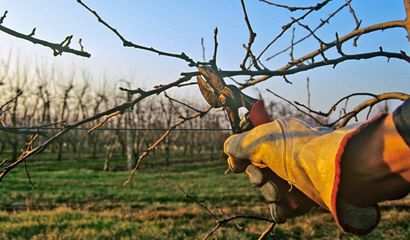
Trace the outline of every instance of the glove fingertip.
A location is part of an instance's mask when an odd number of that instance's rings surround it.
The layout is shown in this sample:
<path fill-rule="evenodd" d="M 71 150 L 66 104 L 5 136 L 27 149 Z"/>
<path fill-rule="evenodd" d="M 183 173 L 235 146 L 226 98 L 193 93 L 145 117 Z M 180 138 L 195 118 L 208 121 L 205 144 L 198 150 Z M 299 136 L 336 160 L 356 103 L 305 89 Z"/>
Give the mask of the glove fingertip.
<path fill-rule="evenodd" d="M 224 145 L 224 152 L 229 155 L 231 155 L 236 151 L 234 150 L 238 147 L 236 143 L 234 142 L 238 142 L 236 140 L 237 136 L 235 135 L 231 135 L 225 140 Z"/>
<path fill-rule="evenodd" d="M 270 213 L 272 218 L 276 223 L 281 224 L 286 222 L 288 213 L 285 207 L 277 203 L 270 203 L 269 206 Z"/>
<path fill-rule="evenodd" d="M 232 157 L 228 157 L 227 161 L 230 170 L 235 173 L 239 173 L 244 172 L 247 167 L 250 163 L 248 161 L 242 160 L 238 160 Z"/>
<path fill-rule="evenodd" d="M 261 186 L 264 182 L 264 177 L 262 171 L 257 167 L 251 164 L 246 168 L 245 172 L 247 175 L 250 181 L 253 185 L 257 187 Z"/>

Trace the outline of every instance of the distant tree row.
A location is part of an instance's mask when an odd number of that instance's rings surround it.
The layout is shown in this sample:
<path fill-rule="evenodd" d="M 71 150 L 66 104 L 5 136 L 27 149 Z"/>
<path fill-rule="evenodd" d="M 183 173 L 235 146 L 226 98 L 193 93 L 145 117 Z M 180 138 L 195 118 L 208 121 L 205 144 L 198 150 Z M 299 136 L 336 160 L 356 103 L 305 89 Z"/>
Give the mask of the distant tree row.
<path fill-rule="evenodd" d="M 1 92 L 0 101 L 10 103 L 2 109 L 1 120 L 3 132 L 0 137 L 0 151 L 4 157 L 14 160 L 18 157 L 28 137 L 35 133 L 39 133 L 39 138 L 46 138 L 67 124 L 93 115 L 132 98 L 127 92 L 120 91 L 105 84 L 99 88 L 93 86 L 91 75 L 86 73 L 65 75 L 57 72 L 53 68 L 39 67 L 29 69 L 18 65 L 15 69 L 11 69 L 11 58 L 3 60 L 0 69 Z M 138 103 L 130 110 L 113 118 L 106 122 L 95 131 L 89 133 L 86 129 L 92 129 L 97 123 L 88 123 L 81 129 L 72 131 L 51 146 L 47 152 L 52 153 L 52 158 L 58 161 L 75 158 L 99 159 L 104 160 L 104 169 L 108 170 L 112 167 L 110 163 L 113 158 L 124 159 L 120 168 L 132 168 L 138 155 L 143 151 L 161 134 L 162 130 L 169 128 L 181 116 L 189 116 L 193 111 L 164 97 L 160 97 Z M 156 160 L 147 161 L 147 164 L 161 162 L 168 165 L 177 162 L 189 163 L 204 160 L 221 159 L 223 141 L 229 133 L 229 125 L 223 111 L 213 110 L 202 118 L 194 119 L 185 123 L 166 139 L 165 143 L 152 154 L 151 158 Z M 273 117 L 288 116 L 295 114 L 288 106 L 280 103 L 271 102 L 266 105 Z M 189 105 L 202 109 L 206 108 L 197 104 L 187 101 Z M 100 124 L 105 119 L 100 119 Z"/>

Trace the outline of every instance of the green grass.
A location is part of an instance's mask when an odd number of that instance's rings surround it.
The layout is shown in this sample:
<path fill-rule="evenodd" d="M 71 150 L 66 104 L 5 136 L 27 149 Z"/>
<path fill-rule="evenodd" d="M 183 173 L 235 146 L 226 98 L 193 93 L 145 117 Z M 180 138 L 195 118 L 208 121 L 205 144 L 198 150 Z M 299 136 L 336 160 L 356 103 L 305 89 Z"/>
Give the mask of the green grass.
<path fill-rule="evenodd" d="M 30 185 L 23 167 L 12 173 L 0 184 L 0 239 L 197 239 L 203 237 L 215 224 L 214 219 L 192 199 L 199 200 L 219 215 L 222 209 L 226 215 L 239 214 L 267 215 L 267 209 L 256 189 L 252 188 L 243 175 L 224 175 L 225 166 L 216 164 L 196 165 L 143 170 L 137 174 L 130 185 L 123 188 L 122 184 L 128 177 L 128 172 L 102 172 L 93 167 L 86 169 L 81 161 L 69 161 L 46 163 L 39 162 L 30 165 L 30 173 L 34 186 Z M 343 239 L 410 239 L 410 203 L 405 200 L 398 203 L 385 205 L 383 218 L 379 227 L 369 235 L 361 238 L 340 233 L 333 222 L 330 215 L 321 211 L 314 211 L 308 215 L 291 220 L 275 229 L 274 233 L 275 239 L 334 239 L 338 236 Z M 267 223 L 246 220 L 236 221 L 244 228 L 240 232 L 232 224 L 220 229 L 214 236 L 220 239 L 256 239 L 263 230 L 267 227 Z M 180 188 L 192 197 L 187 198 Z M 47 169 L 47 163 L 54 167 Z"/>

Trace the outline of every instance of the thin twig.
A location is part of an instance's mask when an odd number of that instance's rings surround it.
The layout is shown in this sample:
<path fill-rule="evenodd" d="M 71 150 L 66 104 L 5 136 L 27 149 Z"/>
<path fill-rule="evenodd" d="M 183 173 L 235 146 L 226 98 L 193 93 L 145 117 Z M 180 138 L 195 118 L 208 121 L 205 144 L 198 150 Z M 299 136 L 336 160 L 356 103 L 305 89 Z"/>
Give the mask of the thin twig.
<path fill-rule="evenodd" d="M 347 3 L 349 8 L 349 12 L 350 12 L 355 22 L 355 29 L 359 29 L 362 22 L 362 20 L 360 20 L 356 12 L 352 6 L 351 1 L 346 0 L 346 4 Z"/>
<path fill-rule="evenodd" d="M 360 20 L 356 12 L 351 3 L 347 0 L 345 1 L 348 3 L 349 11 L 351 14 L 355 22 L 355 30 L 360 28 L 362 21 L 363 20 Z M 357 47 L 358 45 L 358 41 L 360 37 L 360 35 L 356 36 L 353 41 L 353 46 Z"/>
<path fill-rule="evenodd" d="M 305 115 L 309 117 L 319 124 L 319 125 L 324 126 L 327 124 L 323 122 L 320 119 L 306 111 L 302 109 L 297 105 L 293 102 L 281 96 L 269 89 L 266 89 L 267 91 L 276 97 L 277 97 L 286 102 Z"/>
<path fill-rule="evenodd" d="M 270 223 L 268 227 L 265 230 L 260 236 L 258 239 L 259 240 L 265 240 L 267 239 L 269 234 L 273 231 L 276 225 L 276 224 L 277 223 L 274 222 Z"/>
<path fill-rule="evenodd" d="M 275 3 L 271 1 L 265 0 L 258 0 L 272 6 L 273 6 L 286 9 L 290 11 L 290 12 L 299 11 L 315 10 L 315 11 L 319 10 L 325 5 L 332 0 L 327 0 L 320 2 L 315 5 L 311 6 L 293 6 L 282 4 Z"/>
<path fill-rule="evenodd" d="M 329 24 L 330 20 L 333 18 L 345 8 L 349 6 L 348 5 L 347 2 L 339 7 L 334 11 L 330 14 L 329 14 L 327 18 L 323 19 L 321 19 L 320 23 L 311 31 L 314 33 L 316 33 L 319 29 L 323 28 L 326 24 Z M 266 58 L 267 62 L 268 61 L 276 57 L 277 56 L 286 52 L 290 49 L 290 46 L 287 47 Z M 295 41 L 294 45 L 296 46 L 307 39 L 313 35 L 310 33 Z M 296 18 L 295 20 L 299 21 L 303 20 L 303 18 Z M 297 22 L 295 21 L 294 21 L 293 24 Z M 348 0 L 349 2 L 353 0 Z"/>
<path fill-rule="evenodd" d="M 113 118 L 117 116 L 122 114 L 124 112 L 118 111 L 116 112 L 115 112 L 106 116 L 103 121 L 100 122 L 91 128 L 87 131 L 88 133 L 89 134 L 93 132 L 97 129 L 101 127 L 106 123 L 112 119 Z"/>
<path fill-rule="evenodd" d="M 7 9 L 0 18 L 0 24 L 3 24 L 4 21 L 7 16 L 8 12 Z"/>
<path fill-rule="evenodd" d="M 171 101 L 175 102 L 184 106 L 198 113 L 204 113 L 204 111 L 202 110 L 200 110 L 192 106 L 177 99 L 171 97 L 165 92 L 164 91 L 164 96 L 167 98 Z"/>
<path fill-rule="evenodd" d="M 216 69 L 217 63 L 217 59 L 216 61 L 217 57 L 218 47 L 219 44 L 218 43 L 218 29 L 219 28 L 215 27 L 214 32 L 214 45 L 213 54 L 212 58 L 210 62 L 211 62 L 211 66 L 212 64 Z"/>
<path fill-rule="evenodd" d="M 16 91 L 16 95 L 11 98 L 0 106 L 0 115 L 1 115 L 5 112 L 8 110 L 6 109 L 7 110 L 3 110 L 10 104 L 16 101 L 23 93 L 23 91 L 19 89 Z"/>
<path fill-rule="evenodd" d="M 326 44 L 320 37 L 318 37 L 314 30 L 312 30 L 309 26 L 302 23 L 298 21 L 297 20 L 297 24 L 308 31 L 312 37 L 313 36 L 319 43 L 319 44 L 323 45 L 327 45 Z M 294 49 L 295 42 L 293 42 L 293 47 Z"/>
<path fill-rule="evenodd" d="M 246 69 L 246 63 L 249 57 L 250 57 L 250 53 L 251 49 L 256 37 L 256 34 L 253 29 L 250 22 L 246 8 L 245 4 L 245 0 L 241 0 L 241 5 L 245 21 L 249 34 L 248 42 L 246 46 L 246 51 L 245 56 L 240 65 L 241 69 Z"/>
<path fill-rule="evenodd" d="M 307 98 L 307 105 L 310 109 L 311 105 L 311 94 L 310 83 L 310 79 L 308 76 L 306 79 Z"/>
<path fill-rule="evenodd" d="M 273 223 L 273 220 L 271 219 L 259 216 L 247 215 L 233 215 L 235 216 L 226 217 L 218 220 L 215 226 L 204 236 L 203 240 L 207 240 L 208 239 L 220 228 L 225 225 L 233 221 L 240 219 L 248 219 L 267 222 Z"/>
<path fill-rule="evenodd" d="M 206 51 L 204 42 L 204 38 L 202 36 L 201 41 L 202 56 L 202 61 L 204 61 L 205 63 L 206 59 Z"/>
<path fill-rule="evenodd" d="M 293 62 L 295 58 L 294 57 L 294 46 L 295 32 L 295 28 L 292 29 L 291 42 L 290 57 L 291 62 Z"/>
<path fill-rule="evenodd" d="M 168 128 L 165 132 L 142 153 L 139 156 L 136 162 L 135 166 L 130 173 L 127 180 L 123 183 L 124 186 L 129 184 L 132 180 L 137 171 L 140 167 L 144 159 L 155 149 L 167 138 L 174 129 L 183 124 L 186 122 L 199 117 L 202 117 L 212 109 L 212 107 L 211 107 L 207 109 L 207 110 L 199 112 L 193 115 L 185 117 L 180 117 L 180 120 L 176 123 Z"/>
<path fill-rule="evenodd" d="M 33 134 L 35 135 L 30 136 L 26 144 L 26 150 L 24 151 L 28 151 L 32 149 L 35 141 L 38 139 L 38 134 Z M 24 167 L 27 178 L 31 186 L 33 187 L 34 185 L 32 181 L 30 173 L 28 169 L 27 162 L 26 160 L 24 166 Z"/>
<path fill-rule="evenodd" d="M 274 37 L 273 38 L 264 48 L 259 54 L 257 57 L 258 60 L 262 57 L 264 53 L 266 53 L 269 48 L 286 33 L 297 21 L 300 21 L 306 18 L 313 13 L 313 12 L 318 11 L 328 4 L 331 1 L 324 1 L 325 4 L 321 5 L 321 8 L 317 9 L 318 10 L 311 9 L 301 16 L 290 20 L 292 21 L 282 26 L 281 31 L 281 32 Z M 289 48 L 288 47 L 285 51 L 289 50 Z M 298 41 L 297 41 L 295 45 L 296 45 Z"/>

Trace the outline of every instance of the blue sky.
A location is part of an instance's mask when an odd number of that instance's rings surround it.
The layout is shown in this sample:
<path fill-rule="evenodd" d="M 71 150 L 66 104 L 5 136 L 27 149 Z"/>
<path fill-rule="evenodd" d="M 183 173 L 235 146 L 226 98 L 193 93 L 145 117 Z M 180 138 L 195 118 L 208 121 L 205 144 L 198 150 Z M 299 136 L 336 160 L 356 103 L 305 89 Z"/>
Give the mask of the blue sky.
<path fill-rule="evenodd" d="M 137 50 L 123 48 L 119 40 L 101 25 L 74 0 L 61 0 L 57 1 L 45 0 L 28 1 L 24 0 L 0 0 L 0 11 L 8 10 L 9 14 L 4 24 L 19 31 L 29 33 L 33 27 L 37 27 L 37 37 L 59 42 L 68 34 L 83 38 L 86 49 L 93 54 L 90 60 L 66 54 L 61 57 L 54 58 L 50 50 L 0 33 L 0 50 L 3 58 L 12 49 L 13 53 L 28 63 L 35 61 L 55 65 L 59 71 L 86 70 L 94 75 L 95 84 L 100 84 L 104 75 L 113 84 L 121 78 L 126 78 L 132 81 L 134 87 L 146 87 L 175 80 L 182 71 L 190 70 L 184 62 Z M 84 0 L 88 4 L 129 39 L 137 43 L 173 52 L 184 52 L 196 59 L 201 60 L 201 51 L 200 38 L 204 37 L 208 57 L 212 51 L 212 34 L 214 27 L 218 26 L 220 42 L 219 66 L 224 69 L 238 69 L 244 53 L 241 45 L 247 42 L 248 34 L 243 18 L 239 0 L 119 0 L 115 1 L 101 0 Z M 289 77 L 293 85 L 285 84 L 279 77 L 257 86 L 260 91 L 269 88 L 282 95 L 295 100 L 306 102 L 306 77 L 311 77 L 312 105 L 321 109 L 325 108 L 342 96 L 352 92 L 365 91 L 373 92 L 394 91 L 410 92 L 410 69 L 408 64 L 394 60 L 389 63 L 384 59 L 376 59 L 364 62 L 350 62 L 339 66 L 335 69 L 327 67 Z M 247 5 L 250 19 L 257 34 L 255 48 L 257 53 L 279 31 L 281 26 L 289 20 L 289 12 L 271 7 L 256 0 L 247 0 Z M 403 0 L 354 0 L 353 4 L 364 26 L 381 21 L 404 19 Z M 375 50 L 382 44 L 387 51 L 403 50 L 410 54 L 410 45 L 407 41 L 405 31 L 397 29 L 372 34 L 359 40 L 359 49 L 352 48 L 350 42 L 346 44 L 345 51 Z M 327 30 L 317 33 L 327 41 L 333 40 L 336 30 L 341 35 L 352 30 L 354 26 L 351 15 L 345 10 L 333 20 Z M 337 8 L 344 0 L 335 0 L 322 12 L 303 22 L 315 25 L 331 11 Z M 295 57 L 317 48 L 317 44 L 313 39 L 295 49 Z M 280 67 L 290 59 L 287 53 L 265 64 L 270 68 Z M 175 93 L 185 97 L 194 97 L 200 93 L 193 88 Z M 290 43 L 289 33 L 270 52 L 271 54 Z M 299 5 L 311 5 L 314 1 L 279 1 L 275 2 Z M 295 32 L 297 38 L 307 33 L 300 29 Z M 257 93 L 254 88 L 247 91 L 251 94 Z"/>

